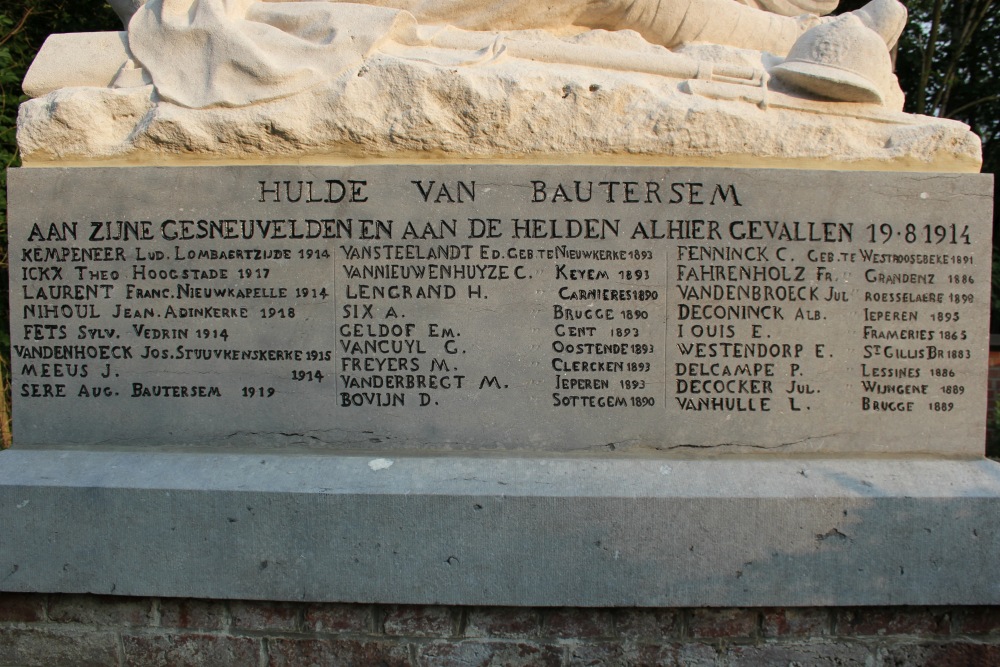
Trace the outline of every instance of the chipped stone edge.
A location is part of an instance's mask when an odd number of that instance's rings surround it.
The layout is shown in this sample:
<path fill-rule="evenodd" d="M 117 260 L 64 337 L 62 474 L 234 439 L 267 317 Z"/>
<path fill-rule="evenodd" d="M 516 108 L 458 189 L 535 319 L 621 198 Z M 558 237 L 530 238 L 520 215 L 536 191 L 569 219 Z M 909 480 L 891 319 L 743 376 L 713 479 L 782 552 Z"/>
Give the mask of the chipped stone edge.
<path fill-rule="evenodd" d="M 391 468 L 370 464 L 379 457 L 113 451 L 16 450 L 0 453 L 0 590 L 13 592 L 88 593 L 141 596 L 471 605 L 582 606 L 764 606 L 1000 604 L 1000 586 L 967 573 L 996 570 L 1000 561 L 1000 464 L 985 460 L 899 459 L 670 460 L 667 473 L 662 458 L 591 458 L 394 456 Z"/>

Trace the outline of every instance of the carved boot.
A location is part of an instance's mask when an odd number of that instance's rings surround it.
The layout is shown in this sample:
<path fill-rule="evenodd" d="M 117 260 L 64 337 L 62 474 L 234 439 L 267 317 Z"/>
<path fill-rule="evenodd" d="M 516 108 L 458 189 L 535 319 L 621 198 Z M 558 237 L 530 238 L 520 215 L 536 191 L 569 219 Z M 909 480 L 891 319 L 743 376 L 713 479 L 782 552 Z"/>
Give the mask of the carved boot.
<path fill-rule="evenodd" d="M 858 17 L 864 25 L 880 35 L 889 49 L 893 48 L 906 25 L 908 13 L 905 7 L 897 0 L 873 0 L 860 9 L 850 13 Z"/>

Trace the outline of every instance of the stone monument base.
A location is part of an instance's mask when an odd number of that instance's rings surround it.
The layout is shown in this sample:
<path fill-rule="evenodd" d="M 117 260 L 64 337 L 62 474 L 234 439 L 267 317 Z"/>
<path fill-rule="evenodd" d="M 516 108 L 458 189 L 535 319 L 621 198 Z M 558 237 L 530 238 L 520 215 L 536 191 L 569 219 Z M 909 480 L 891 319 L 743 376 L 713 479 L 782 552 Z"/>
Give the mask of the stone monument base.
<path fill-rule="evenodd" d="M 752 606 L 1000 604 L 1000 587 L 974 574 L 997 570 L 1000 541 L 1000 466 L 991 461 L 906 459 L 676 460 L 660 459 L 339 456 L 18 450 L 5 452 L 0 479 L 1 591 L 88 593 L 141 596 L 469 605 L 568 606 Z"/>

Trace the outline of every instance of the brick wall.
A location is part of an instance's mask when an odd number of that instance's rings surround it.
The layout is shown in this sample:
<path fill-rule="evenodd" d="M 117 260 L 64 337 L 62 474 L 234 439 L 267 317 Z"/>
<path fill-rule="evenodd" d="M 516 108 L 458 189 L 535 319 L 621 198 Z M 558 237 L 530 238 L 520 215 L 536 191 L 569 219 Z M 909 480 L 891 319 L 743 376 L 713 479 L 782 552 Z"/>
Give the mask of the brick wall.
<path fill-rule="evenodd" d="M 495 666 L 540 665 L 666 665 L 734 667 L 760 665 L 903 667 L 921 665 L 948 667 L 1000 665 L 1000 607 L 717 609 L 550 609 L 239 602 L 62 595 L 0 595 L 0 665 L 57 667 L 99 665 L 225 666 L 346 665 Z"/>

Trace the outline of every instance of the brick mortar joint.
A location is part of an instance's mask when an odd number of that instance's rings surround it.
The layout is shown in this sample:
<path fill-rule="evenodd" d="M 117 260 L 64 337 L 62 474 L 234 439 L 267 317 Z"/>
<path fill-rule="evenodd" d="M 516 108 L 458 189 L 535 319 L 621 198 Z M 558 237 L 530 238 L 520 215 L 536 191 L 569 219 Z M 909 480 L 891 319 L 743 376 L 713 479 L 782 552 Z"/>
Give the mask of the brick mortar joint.
<path fill-rule="evenodd" d="M 334 633 L 269 630 L 234 632 L 218 629 L 170 628 L 143 626 L 128 626 L 124 627 L 69 623 L 0 623 L 0 629 L 26 632 L 47 631 L 74 636 L 85 634 L 112 634 L 120 636 L 167 637 L 202 636 L 224 639 L 283 639 L 300 641 L 321 640 L 368 641 L 382 643 L 407 643 L 426 644 L 443 642 L 473 644 L 531 644 L 569 646 L 604 644 L 619 644 L 625 646 L 663 646 L 680 645 L 739 646 L 788 645 L 844 643 L 863 645 L 915 644 L 919 643 L 1000 645 L 1000 634 L 981 636 L 960 635 L 948 636 L 936 636 L 905 634 L 887 635 L 809 635 L 774 637 L 688 638 L 680 640 L 672 637 L 655 638 L 651 637 L 628 638 L 614 637 L 560 637 L 546 636 L 524 637 L 464 636 L 441 635 L 431 636 L 396 635 L 376 635 L 360 632 L 342 632 Z"/>
<path fill-rule="evenodd" d="M 321 607 L 324 603 L 253 601 L 195 600 L 203 604 L 217 604 L 221 611 L 212 618 L 219 618 L 221 627 L 163 627 L 163 613 L 166 603 L 174 604 L 174 599 L 48 594 L 11 593 L 10 596 L 34 606 L 40 620 L 3 622 L 0 627 L 78 627 L 101 631 L 112 629 L 162 628 L 177 633 L 225 634 L 256 633 L 263 635 L 279 630 L 270 627 L 233 629 L 232 605 L 243 603 L 253 604 L 264 610 L 282 607 L 294 609 L 296 633 L 301 635 L 393 637 L 413 637 L 407 634 L 391 635 L 385 633 L 386 610 L 408 606 L 417 611 L 451 615 L 452 629 L 448 635 L 441 633 L 432 636 L 439 639 L 468 639 L 469 618 L 474 608 L 488 616 L 493 612 L 511 611 L 509 607 L 414 605 L 356 605 L 341 603 L 353 614 L 366 615 L 371 633 L 321 632 L 308 631 L 306 620 L 312 606 Z M 896 637 L 929 641 L 956 638 L 993 642 L 1000 631 L 1000 607 L 962 606 L 888 607 L 743 608 L 756 616 L 756 628 L 751 636 L 755 639 L 793 641 L 806 637 L 838 637 L 847 638 L 870 637 L 881 639 Z M 738 608 L 688 608 L 651 609 L 571 609 L 584 620 L 596 618 L 598 614 L 610 615 L 610 629 L 595 637 L 606 640 L 626 640 L 621 629 L 622 612 L 643 613 L 673 613 L 677 619 L 675 628 L 667 635 L 653 639 L 654 643 L 700 639 L 692 636 L 692 615 L 700 611 L 737 612 Z M 821 625 L 813 632 L 776 635 L 765 632 L 762 624 L 768 613 L 797 610 L 824 616 Z M 52 609 L 63 611 L 72 605 L 106 616 L 127 616 L 131 610 L 141 609 L 149 620 L 136 623 L 124 621 L 98 622 L 52 621 Z M 919 629 L 890 634 L 860 634 L 849 629 L 856 618 L 871 624 L 880 617 L 897 619 L 906 627 Z M 550 609 L 525 607 L 513 609 L 534 618 L 529 629 L 514 640 L 554 640 L 566 636 L 547 633 L 541 619 Z M 512 638 L 488 634 L 475 639 L 503 639 Z M 964 628 L 974 622 L 979 631 L 971 632 Z M 919 630 L 922 622 L 927 629 Z"/>
<path fill-rule="evenodd" d="M 0 630 L 58 630 L 76 634 L 87 632 L 118 632 L 127 634 L 202 635 L 255 638 L 272 637 L 307 639 L 355 639 L 397 641 L 486 641 L 506 643 L 531 642 L 551 643 L 580 642 L 610 643 L 615 642 L 644 645 L 740 643 L 793 644 L 806 640 L 877 641 L 963 641 L 990 644 L 1000 644 L 1000 628 L 977 633 L 948 630 L 941 633 L 926 632 L 866 633 L 813 633 L 770 636 L 763 634 L 740 635 L 720 637 L 695 637 L 687 633 L 626 637 L 619 633 L 588 636 L 572 636 L 541 633 L 522 636 L 447 634 L 393 634 L 365 631 L 318 631 L 299 626 L 294 629 L 279 628 L 179 627 L 150 624 L 107 623 L 92 623 L 72 621 L 55 621 L 49 619 L 37 621 L 14 621 L 0 622 Z"/>

